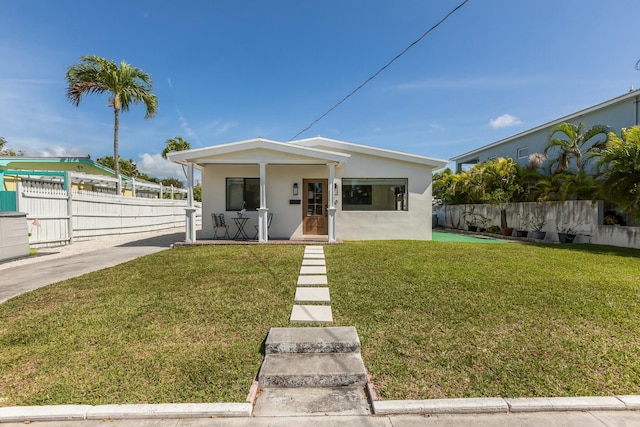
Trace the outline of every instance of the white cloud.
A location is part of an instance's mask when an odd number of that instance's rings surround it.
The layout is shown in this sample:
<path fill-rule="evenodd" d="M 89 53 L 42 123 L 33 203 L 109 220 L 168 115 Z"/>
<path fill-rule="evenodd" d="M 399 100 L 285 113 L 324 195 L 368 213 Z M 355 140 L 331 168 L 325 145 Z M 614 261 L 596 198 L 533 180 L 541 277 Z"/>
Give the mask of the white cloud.
<path fill-rule="evenodd" d="M 489 125 L 494 129 L 508 127 L 517 125 L 522 124 L 521 120 L 509 114 L 504 114 L 492 120 L 490 120 Z"/>
<path fill-rule="evenodd" d="M 195 132 L 193 130 L 189 125 L 186 119 L 178 108 L 176 108 L 176 111 L 178 115 L 178 118 L 180 125 L 184 131 L 187 137 L 191 139 L 196 141 L 199 146 L 200 142 L 199 139 Z"/>
<path fill-rule="evenodd" d="M 138 169 L 142 172 L 147 174 L 151 177 L 163 178 L 172 177 L 185 181 L 185 176 L 182 169 L 182 166 L 169 161 L 162 158 L 160 153 L 155 154 L 143 153 L 139 155 L 139 162 L 137 162 Z"/>
<path fill-rule="evenodd" d="M 219 120 L 215 120 L 210 123 L 203 128 L 202 129 L 206 136 L 216 137 L 220 136 L 224 134 L 231 129 L 237 126 L 238 122 L 234 121 L 230 121 L 222 122 Z"/>
<path fill-rule="evenodd" d="M 72 146 L 51 146 L 37 151 L 37 156 L 46 157 L 86 157 L 88 153 L 86 149 L 78 147 Z"/>

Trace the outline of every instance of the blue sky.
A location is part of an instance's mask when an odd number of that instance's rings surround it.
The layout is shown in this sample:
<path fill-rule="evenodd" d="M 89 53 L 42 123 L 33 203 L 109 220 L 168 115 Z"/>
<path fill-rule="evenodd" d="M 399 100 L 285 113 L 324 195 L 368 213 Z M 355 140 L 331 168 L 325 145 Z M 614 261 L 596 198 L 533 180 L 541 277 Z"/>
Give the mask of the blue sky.
<path fill-rule="evenodd" d="M 94 158 L 113 154 L 113 111 L 107 107 L 107 95 L 85 97 L 77 109 L 65 99 L 65 74 L 68 67 L 78 62 L 82 55 L 95 54 L 118 62 L 124 60 L 151 73 L 159 103 L 158 115 L 144 121 L 144 106 L 136 106 L 121 116 L 120 155 L 135 160 L 141 170 L 153 176 L 182 176 L 175 167 L 159 157 L 166 140 L 179 134 L 195 148 L 257 137 L 287 141 L 345 96 L 461 2 L 457 0 L 280 0 L 203 1 L 117 0 L 106 3 L 89 0 L 1 0 L 0 27 L 0 132 L 11 148 L 24 150 L 30 155 L 90 155 Z M 319 136 L 446 159 L 627 92 L 631 86 L 640 87 L 640 72 L 633 67 L 640 57 L 636 19 L 640 14 L 639 0 L 472 0 L 351 98 L 299 138 Z"/>

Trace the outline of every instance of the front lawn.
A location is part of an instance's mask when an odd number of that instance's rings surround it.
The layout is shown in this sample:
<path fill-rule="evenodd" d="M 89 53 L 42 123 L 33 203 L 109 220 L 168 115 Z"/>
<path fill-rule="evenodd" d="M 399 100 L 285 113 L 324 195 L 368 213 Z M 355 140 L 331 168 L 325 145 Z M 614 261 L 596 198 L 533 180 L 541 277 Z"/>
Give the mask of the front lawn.
<path fill-rule="evenodd" d="M 581 245 L 551 245 L 384 242 L 355 242 L 326 249 L 334 318 L 341 324 L 356 326 L 362 341 L 364 363 L 371 372 L 381 399 L 412 399 L 493 396 L 558 396 L 640 394 L 640 251 Z"/>
<path fill-rule="evenodd" d="M 325 246 L 333 313 L 337 325 L 355 325 L 362 341 L 363 358 L 382 399 L 411 399 L 482 396 L 543 396 L 640 394 L 640 286 L 639 251 L 579 245 L 482 244 L 394 241 L 390 242 L 355 242 Z M 262 344 L 270 327 L 287 326 L 304 246 L 234 246 L 191 247 L 170 250 L 34 291 L 0 305 L 0 406 L 11 405 L 243 401 L 262 360 Z"/>
<path fill-rule="evenodd" d="M 0 406 L 75 403 L 91 404 L 244 401 L 262 360 L 262 342 L 271 326 L 287 326 L 303 251 L 302 246 L 217 246 L 169 250 L 31 292 L 0 305 Z"/>

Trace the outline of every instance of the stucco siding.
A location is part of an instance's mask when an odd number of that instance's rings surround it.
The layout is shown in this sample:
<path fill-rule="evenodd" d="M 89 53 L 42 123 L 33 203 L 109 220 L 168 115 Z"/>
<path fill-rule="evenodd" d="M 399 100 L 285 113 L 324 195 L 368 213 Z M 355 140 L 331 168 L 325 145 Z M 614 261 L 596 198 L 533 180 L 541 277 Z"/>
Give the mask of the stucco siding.
<path fill-rule="evenodd" d="M 523 166 L 527 166 L 529 154 L 542 153 L 547 143 L 551 127 L 562 122 L 569 122 L 577 125 L 581 122 L 585 123 L 587 129 L 595 125 L 602 125 L 609 126 L 614 132 L 619 133 L 622 128 L 627 128 L 637 124 L 636 95 L 598 108 L 596 107 L 572 114 L 497 142 L 492 143 L 453 158 L 458 165 L 471 163 L 476 159 L 481 163 L 499 157 L 505 157 L 512 158 Z M 518 149 L 527 147 L 528 155 L 518 158 Z M 555 158 L 557 154 L 551 150 L 548 157 Z"/>
<path fill-rule="evenodd" d="M 427 240 L 431 239 L 431 185 L 432 169 L 426 166 L 357 153 L 348 153 L 352 156 L 346 164 L 337 168 L 335 172 L 335 183 L 338 189 L 336 195 L 333 190 L 334 186 L 329 182 L 329 196 L 334 198 L 336 210 L 336 237 L 343 240 L 402 239 Z M 295 165 L 267 164 L 266 169 L 266 199 L 269 212 L 274 214 L 270 234 L 271 238 L 300 239 L 304 237 L 302 229 L 303 207 L 303 179 L 329 179 L 329 168 L 325 165 Z M 406 178 L 408 182 L 408 211 L 342 211 L 341 178 Z M 234 211 L 225 211 L 226 178 L 234 177 L 243 178 L 259 178 L 259 165 L 234 165 L 216 164 L 204 166 L 202 170 L 202 185 L 203 235 L 204 239 L 213 237 L 211 213 L 224 213 L 232 236 L 236 229 L 232 219 L 238 214 Z M 248 211 L 244 214 L 249 218 L 246 228 L 249 237 L 253 237 L 258 215 L 256 211 Z M 294 197 L 292 190 L 294 182 L 298 184 L 299 194 Z M 289 200 L 300 200 L 300 204 L 291 204 Z"/>

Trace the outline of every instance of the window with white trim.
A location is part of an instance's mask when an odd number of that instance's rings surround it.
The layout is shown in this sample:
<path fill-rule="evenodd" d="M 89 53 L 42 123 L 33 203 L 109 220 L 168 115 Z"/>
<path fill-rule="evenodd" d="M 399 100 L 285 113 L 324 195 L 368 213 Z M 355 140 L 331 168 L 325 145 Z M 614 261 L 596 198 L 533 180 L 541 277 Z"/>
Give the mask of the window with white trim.
<path fill-rule="evenodd" d="M 408 211 L 408 178 L 342 178 L 342 210 L 347 211 Z"/>
<path fill-rule="evenodd" d="M 521 159 L 528 158 L 529 154 L 528 151 L 528 147 L 522 147 L 517 149 L 517 155 L 518 159 Z"/>
<path fill-rule="evenodd" d="M 260 201 L 260 178 L 226 178 L 226 211 L 238 211 L 242 209 L 255 210 L 259 207 Z"/>

